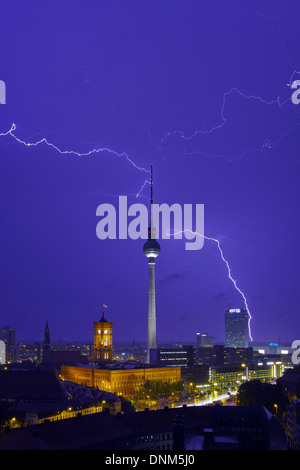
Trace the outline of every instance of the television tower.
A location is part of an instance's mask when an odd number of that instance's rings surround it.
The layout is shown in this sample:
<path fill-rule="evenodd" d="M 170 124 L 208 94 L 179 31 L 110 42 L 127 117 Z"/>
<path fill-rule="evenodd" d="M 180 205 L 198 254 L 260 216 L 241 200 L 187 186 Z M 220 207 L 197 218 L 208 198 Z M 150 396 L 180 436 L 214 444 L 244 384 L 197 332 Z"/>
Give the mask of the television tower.
<path fill-rule="evenodd" d="M 149 272 L 149 292 L 148 315 L 148 332 L 147 353 L 147 357 L 146 362 L 149 363 L 150 361 L 150 349 L 156 349 L 157 345 L 156 340 L 156 311 L 155 288 L 155 261 L 160 252 L 160 246 L 156 239 L 155 227 L 153 225 L 153 166 L 151 163 L 151 183 L 150 181 L 151 189 L 150 212 L 150 219 L 148 231 L 148 239 L 145 243 L 143 247 L 144 254 L 148 258 Z"/>

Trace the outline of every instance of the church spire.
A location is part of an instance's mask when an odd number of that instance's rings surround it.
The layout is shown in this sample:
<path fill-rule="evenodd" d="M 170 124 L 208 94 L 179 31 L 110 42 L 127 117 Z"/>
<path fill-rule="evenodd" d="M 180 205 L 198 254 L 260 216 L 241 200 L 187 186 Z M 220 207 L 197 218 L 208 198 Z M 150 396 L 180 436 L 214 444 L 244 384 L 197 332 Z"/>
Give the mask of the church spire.
<path fill-rule="evenodd" d="M 46 320 L 46 324 L 44 334 L 44 344 L 50 344 L 50 332 L 48 324 L 48 320 Z"/>

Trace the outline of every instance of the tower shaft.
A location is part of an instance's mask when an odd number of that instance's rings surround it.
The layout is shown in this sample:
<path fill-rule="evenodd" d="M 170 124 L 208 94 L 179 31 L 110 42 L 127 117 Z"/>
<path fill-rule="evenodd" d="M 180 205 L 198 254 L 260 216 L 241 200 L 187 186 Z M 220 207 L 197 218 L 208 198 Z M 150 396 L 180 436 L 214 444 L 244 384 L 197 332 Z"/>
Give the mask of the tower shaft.
<path fill-rule="evenodd" d="M 149 265 L 149 290 L 148 295 L 149 293 L 148 310 L 148 332 L 147 355 L 147 363 L 151 362 L 150 361 L 150 349 L 156 349 L 157 345 L 156 336 L 156 310 L 155 287 L 155 258 L 150 258 L 148 263 Z"/>
<path fill-rule="evenodd" d="M 150 185 L 151 185 L 150 208 L 150 216 L 148 234 L 148 239 L 145 243 L 143 249 L 145 255 L 148 259 L 149 273 L 149 280 L 148 303 L 148 330 L 147 353 L 147 363 L 150 363 L 150 349 L 156 349 L 157 345 L 156 338 L 156 311 L 155 288 L 155 263 L 156 259 L 160 252 L 160 246 L 156 239 L 155 228 L 153 222 L 153 167 L 151 163 L 151 180 Z"/>

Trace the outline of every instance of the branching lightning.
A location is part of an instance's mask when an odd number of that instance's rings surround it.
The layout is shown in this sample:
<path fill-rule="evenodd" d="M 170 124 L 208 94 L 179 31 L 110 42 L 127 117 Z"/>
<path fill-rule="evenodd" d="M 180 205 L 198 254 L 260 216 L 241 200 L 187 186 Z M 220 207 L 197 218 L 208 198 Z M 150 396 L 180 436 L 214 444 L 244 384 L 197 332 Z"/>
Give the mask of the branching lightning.
<path fill-rule="evenodd" d="M 232 87 L 231 89 L 223 93 L 222 102 L 221 113 L 220 111 L 221 119 L 221 123 L 207 130 L 197 130 L 192 133 L 189 137 L 185 136 L 183 130 L 176 130 L 168 133 L 161 141 L 161 144 L 167 138 L 178 133 L 183 140 L 191 140 L 198 134 L 206 135 L 210 134 L 219 129 L 225 126 L 227 120 L 225 117 L 224 113 L 226 102 L 226 98 L 234 92 L 238 94 L 243 98 L 249 100 L 257 100 L 264 104 L 270 105 L 274 104 L 278 104 L 280 108 L 284 106 L 285 103 L 289 101 L 289 98 L 281 102 L 279 97 L 273 100 L 269 101 L 265 100 L 258 95 L 258 96 L 253 95 L 249 95 L 241 91 L 236 87 Z"/>
<path fill-rule="evenodd" d="M 262 104 L 269 106 L 276 105 L 281 109 L 288 103 L 290 103 L 290 96 L 283 100 L 278 97 L 275 99 L 267 101 L 258 95 L 253 95 L 245 93 L 236 87 L 233 87 L 229 90 L 224 92 L 222 98 L 222 104 L 220 112 L 220 123 L 206 130 L 197 129 L 191 134 L 187 136 L 183 131 L 179 129 L 172 131 L 170 131 L 160 140 L 159 147 L 161 151 L 166 150 L 169 148 L 168 144 L 164 145 L 168 140 L 175 136 L 179 136 L 182 142 L 190 142 L 199 135 L 206 136 L 212 134 L 221 129 L 227 124 L 228 120 L 225 116 L 225 109 L 228 98 L 235 93 L 245 100 L 255 100 Z M 256 152 L 262 152 L 267 149 L 268 150 L 274 149 L 285 135 L 294 129 L 300 123 L 296 123 L 292 127 L 285 131 L 283 135 L 280 135 L 276 141 L 272 142 L 269 138 L 265 138 L 260 146 L 256 148 L 251 148 L 245 149 L 237 158 L 229 158 L 228 156 L 222 155 L 209 154 L 201 150 L 194 149 L 189 151 L 183 148 L 183 154 L 186 155 L 196 153 L 212 158 L 223 158 L 230 162 L 244 157 L 247 153 Z M 180 147 L 180 144 L 176 145 Z M 296 71 L 292 73 L 297 73 Z"/>
<path fill-rule="evenodd" d="M 232 276 L 231 269 L 229 263 L 225 257 L 219 240 L 212 237 L 209 237 L 194 231 L 187 229 L 179 231 L 172 233 L 173 236 L 185 233 L 189 233 L 193 235 L 202 237 L 206 240 L 213 241 L 217 246 L 220 253 L 221 258 L 225 264 L 227 269 L 228 275 L 228 277 L 233 284 L 238 293 L 242 296 L 244 303 L 246 309 L 248 314 L 248 324 L 249 336 L 251 343 L 253 340 L 251 330 L 251 322 L 252 318 L 248 305 L 247 299 L 245 295 L 242 290 L 238 287 L 237 282 Z M 172 235 L 169 232 L 168 235 Z"/>
<path fill-rule="evenodd" d="M 219 122 L 210 128 L 205 130 L 196 130 L 188 136 L 180 129 L 170 131 L 164 136 L 160 140 L 157 145 L 152 143 L 163 159 L 165 158 L 164 154 L 170 143 L 169 142 L 172 137 L 179 136 L 182 143 L 186 142 L 190 142 L 196 137 L 200 135 L 210 135 L 225 127 L 228 121 L 225 111 L 227 101 L 234 94 L 238 94 L 242 99 L 249 100 L 254 100 L 266 106 L 277 105 L 281 110 L 290 100 L 290 96 L 284 100 L 277 98 L 269 101 L 264 99 L 260 96 L 245 93 L 236 87 L 233 87 L 223 93 L 222 98 L 222 103 L 219 118 Z M 16 136 L 17 127 L 13 123 L 11 127 L 8 131 L 0 133 L 0 137 L 11 137 L 14 141 L 27 147 L 36 147 L 41 145 L 45 145 L 63 155 L 72 155 L 80 157 L 91 156 L 95 154 L 106 153 L 119 158 L 125 158 L 128 163 L 137 170 L 150 174 L 150 170 L 137 165 L 129 156 L 126 152 L 118 152 L 106 147 L 93 148 L 90 150 L 82 153 L 75 150 L 64 150 L 48 140 L 44 137 L 39 140 L 27 142 Z M 145 132 L 150 143 L 150 131 L 148 127 L 141 129 L 131 122 L 129 122 L 118 112 L 114 103 L 105 98 L 96 85 L 89 77 L 84 65 L 79 60 L 80 47 L 74 36 L 73 40 L 76 47 L 75 58 L 75 63 L 79 68 L 86 83 L 94 87 L 99 100 L 108 105 L 113 113 L 127 125 L 140 131 Z M 222 260 L 226 265 L 228 277 L 236 290 L 242 297 L 248 314 L 249 336 L 253 342 L 250 325 L 252 318 L 248 305 L 247 299 L 242 290 L 238 287 L 237 282 L 233 277 L 229 263 L 225 257 L 219 240 L 190 230 L 184 230 L 176 234 L 187 232 L 202 237 L 206 240 L 213 242 L 217 245 Z M 288 57 L 290 66 L 293 71 L 286 86 L 290 87 L 295 75 L 300 73 L 292 62 L 291 57 L 282 36 L 282 29 L 279 17 L 269 17 L 258 12 L 252 13 L 248 15 L 244 15 L 236 11 L 237 15 L 245 18 L 253 16 L 261 16 L 270 21 L 276 21 L 277 25 L 277 34 L 284 50 Z M 239 158 L 243 158 L 246 153 L 253 151 L 261 151 L 273 149 L 291 130 L 300 125 L 300 123 L 296 123 L 289 129 L 287 129 L 274 143 L 268 138 L 264 139 L 260 148 L 252 149 L 245 149 L 241 154 Z M 135 197 L 140 197 L 146 185 L 151 183 L 147 178 L 144 182 Z M 219 157 L 220 155 L 207 154 L 200 150 L 195 149 L 188 152 L 197 153 L 211 157 Z M 232 160 L 225 156 L 220 156 L 232 162 Z M 188 151 L 184 149 L 183 152 L 187 154 Z"/>
<path fill-rule="evenodd" d="M 190 141 L 199 135 L 209 135 L 222 128 L 226 125 L 227 119 L 225 116 L 225 108 L 227 99 L 234 93 L 239 94 L 244 100 L 254 100 L 258 101 L 262 104 L 269 106 L 274 105 L 278 105 L 279 108 L 283 108 L 287 103 L 290 103 L 290 96 L 282 100 L 278 97 L 272 100 L 267 100 L 258 95 L 247 94 L 236 87 L 232 87 L 232 88 L 224 92 L 222 98 L 222 104 L 220 114 L 220 123 L 206 130 L 196 130 L 188 136 L 180 129 L 169 131 L 160 141 L 159 147 L 163 152 L 163 146 L 165 142 L 173 136 L 179 136 L 181 140 L 186 142 Z M 282 25 L 279 17 L 275 16 L 268 16 L 258 11 L 248 14 L 243 14 L 240 12 L 231 4 L 230 6 L 240 18 L 262 17 L 267 21 L 275 22 L 277 26 L 277 30 L 276 32 L 282 47 L 288 59 L 289 65 L 293 71 L 290 77 L 289 82 L 286 84 L 290 89 L 295 75 L 300 74 L 300 69 L 298 65 L 293 64 L 290 53 L 282 36 Z M 299 123 L 297 123 L 280 135 L 276 141 L 272 143 L 268 137 L 264 139 L 260 147 L 257 148 L 245 149 L 238 158 L 243 158 L 247 153 L 254 152 L 261 152 L 267 149 L 270 150 L 275 148 L 279 143 L 283 137 L 300 125 Z M 190 152 L 184 149 L 184 154 L 198 153 L 204 156 L 213 157 L 223 157 L 229 162 L 233 160 L 223 155 L 215 155 L 206 153 L 195 149 Z M 232 21 L 232 22 L 240 20 L 238 19 Z"/>
<path fill-rule="evenodd" d="M 80 157 L 85 156 L 91 156 L 92 154 L 104 152 L 112 154 L 118 157 L 125 157 L 128 162 L 135 168 L 141 171 L 148 173 L 151 171 L 135 164 L 133 160 L 130 158 L 126 152 L 119 153 L 111 149 L 106 147 L 100 148 L 94 148 L 86 152 L 79 152 L 72 150 L 63 150 L 47 140 L 45 137 L 35 142 L 27 142 L 17 137 L 14 133 L 16 129 L 16 125 L 12 124 L 11 128 L 5 133 L 0 133 L 0 137 L 7 136 L 9 135 L 18 142 L 28 147 L 35 147 L 40 145 L 44 143 L 49 147 L 53 148 L 58 152 L 63 155 L 69 154 L 70 155 L 75 155 Z"/>
<path fill-rule="evenodd" d="M 11 127 L 8 131 L 0 133 L 0 137 L 10 136 L 17 142 L 28 147 L 35 147 L 44 144 L 63 155 L 73 155 L 81 157 L 84 156 L 90 156 L 95 153 L 107 152 L 119 157 L 125 157 L 128 162 L 136 169 L 148 173 L 151 171 L 135 164 L 126 152 L 120 153 L 108 148 L 95 148 L 83 153 L 78 152 L 74 150 L 63 150 L 58 147 L 44 138 L 34 142 L 27 142 L 17 137 L 14 132 L 16 131 L 16 125 L 13 123 Z M 204 239 L 212 241 L 217 244 L 221 257 L 227 268 L 228 276 L 236 289 L 242 297 L 249 316 L 249 335 L 252 342 L 250 322 L 252 318 L 248 307 L 248 303 L 245 295 L 238 286 L 236 280 L 232 277 L 230 265 L 225 257 L 222 249 L 219 240 L 189 230 L 185 230 L 181 233 L 189 232 L 195 235 L 203 237 Z M 150 181 L 146 179 L 144 182 L 142 187 L 136 196 L 139 197 L 146 184 L 150 184 Z"/>

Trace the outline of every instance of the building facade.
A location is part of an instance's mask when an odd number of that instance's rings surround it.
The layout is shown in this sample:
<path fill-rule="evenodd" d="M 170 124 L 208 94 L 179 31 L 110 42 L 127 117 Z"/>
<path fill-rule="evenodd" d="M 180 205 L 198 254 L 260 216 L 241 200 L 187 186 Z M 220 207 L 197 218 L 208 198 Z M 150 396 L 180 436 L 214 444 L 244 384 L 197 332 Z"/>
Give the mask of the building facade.
<path fill-rule="evenodd" d="M 248 323 L 249 319 L 247 309 L 228 309 L 225 313 L 225 347 L 236 347 L 247 348 L 249 341 L 249 328 Z"/>
<path fill-rule="evenodd" d="M 108 322 L 104 316 L 104 311 L 101 318 L 99 322 L 94 322 L 94 361 L 100 363 L 112 362 L 113 350 L 113 341 L 112 336 L 113 324 L 112 322 Z"/>
<path fill-rule="evenodd" d="M 245 363 L 240 365 L 227 365 L 216 367 L 211 367 L 209 372 L 210 376 L 209 380 L 212 385 L 217 388 L 223 390 L 231 389 L 232 390 L 236 389 L 244 382 L 251 380 L 257 379 L 263 382 L 270 382 L 273 378 L 273 367 L 266 365 L 257 366 L 253 365 L 248 367 Z"/>
<path fill-rule="evenodd" d="M 193 346 L 184 346 L 181 348 L 159 348 L 150 350 L 150 364 L 154 365 L 158 365 L 161 367 L 174 367 L 178 366 L 182 367 L 186 367 L 190 365 L 193 365 L 194 361 L 193 354 Z"/>
<path fill-rule="evenodd" d="M 215 345 L 215 337 L 211 336 L 206 333 L 203 334 L 197 333 L 196 338 L 196 347 L 210 347 Z"/>
<path fill-rule="evenodd" d="M 108 391 L 116 395 L 121 395 L 125 397 L 134 396 L 147 381 L 160 381 L 173 383 L 181 381 L 181 367 L 153 367 L 125 368 L 116 369 L 108 368 L 97 368 L 91 365 L 86 367 L 82 366 L 71 366 L 61 365 L 61 379 L 93 387 L 97 387 L 101 390 Z"/>

